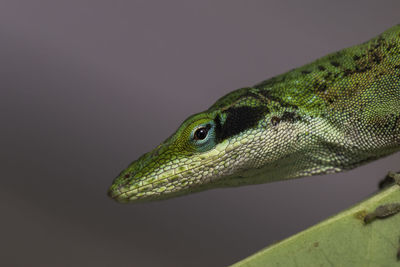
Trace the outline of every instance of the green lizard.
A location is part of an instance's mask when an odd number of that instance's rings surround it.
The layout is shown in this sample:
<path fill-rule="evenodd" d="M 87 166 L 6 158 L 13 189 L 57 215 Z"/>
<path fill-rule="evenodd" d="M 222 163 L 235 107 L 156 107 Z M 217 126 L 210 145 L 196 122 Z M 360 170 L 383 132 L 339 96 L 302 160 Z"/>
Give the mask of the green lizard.
<path fill-rule="evenodd" d="M 193 115 L 186 119 L 174 134 L 168 138 L 151 152 L 145 154 L 128 166 L 114 181 L 109 191 L 109 196 L 120 202 L 134 202 L 163 199 L 212 188 L 263 183 L 321 174 L 338 172 L 351 169 L 373 160 L 389 155 L 400 150 L 400 25 L 397 25 L 368 42 L 333 53 L 306 65 L 260 83 L 252 87 L 238 89 L 221 98 L 206 111 Z M 396 213 L 400 210 L 400 204 L 392 204 L 380 208 L 366 217 L 366 221 Z M 392 174 L 398 181 L 399 174 Z"/>

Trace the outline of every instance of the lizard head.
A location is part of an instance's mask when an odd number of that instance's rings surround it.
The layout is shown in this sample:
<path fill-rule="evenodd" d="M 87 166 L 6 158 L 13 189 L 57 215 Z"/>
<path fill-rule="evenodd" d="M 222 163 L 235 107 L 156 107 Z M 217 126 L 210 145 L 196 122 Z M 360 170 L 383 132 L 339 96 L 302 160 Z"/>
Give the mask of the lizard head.
<path fill-rule="evenodd" d="M 232 94 L 223 98 L 206 111 L 189 117 L 182 124 L 175 133 L 150 152 L 145 154 L 132 163 L 116 177 L 108 192 L 109 196 L 119 202 L 134 202 L 163 199 L 206 189 L 212 187 L 232 186 L 232 184 L 226 185 L 223 181 L 232 174 L 236 174 L 239 169 L 245 168 L 254 157 L 245 156 L 258 149 L 246 148 L 246 144 L 259 137 L 256 133 L 256 128 L 266 111 L 266 106 L 249 106 L 247 102 L 242 105 L 225 105 L 226 101 L 231 103 Z"/>
<path fill-rule="evenodd" d="M 221 145 L 217 141 L 215 114 L 206 112 L 194 115 L 185 120 L 176 132 L 153 150 L 145 154 L 129 165 L 126 169 L 122 171 L 114 181 L 109 191 L 109 196 L 120 202 L 130 202 L 143 200 L 160 199 L 179 194 L 183 194 L 189 191 L 198 184 L 205 184 L 206 181 L 210 182 L 213 177 L 213 167 L 217 166 L 216 162 L 221 155 Z"/>

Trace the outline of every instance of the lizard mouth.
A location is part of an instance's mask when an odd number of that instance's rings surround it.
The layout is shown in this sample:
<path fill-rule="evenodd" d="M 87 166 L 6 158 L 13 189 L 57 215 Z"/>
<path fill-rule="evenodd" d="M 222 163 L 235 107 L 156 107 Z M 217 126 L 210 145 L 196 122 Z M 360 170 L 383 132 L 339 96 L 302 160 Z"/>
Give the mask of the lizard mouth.
<path fill-rule="evenodd" d="M 124 192 L 119 189 L 115 189 L 109 188 L 107 194 L 108 196 L 116 201 L 122 203 L 126 203 L 130 200 L 122 195 L 127 193 L 125 192 Z"/>

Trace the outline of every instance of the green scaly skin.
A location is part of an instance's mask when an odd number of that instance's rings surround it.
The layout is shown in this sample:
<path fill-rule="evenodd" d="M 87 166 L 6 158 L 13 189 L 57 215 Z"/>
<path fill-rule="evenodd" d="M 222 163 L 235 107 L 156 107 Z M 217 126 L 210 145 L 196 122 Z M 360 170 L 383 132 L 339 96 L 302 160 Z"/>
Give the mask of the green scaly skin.
<path fill-rule="evenodd" d="M 370 161 L 386 156 L 400 150 L 400 24 L 369 41 L 326 56 L 311 63 L 250 87 L 236 90 L 221 98 L 207 110 L 191 116 L 183 122 L 176 132 L 152 151 L 145 154 L 128 166 L 114 181 L 109 190 L 109 196 L 120 202 L 134 202 L 163 199 L 212 188 L 256 184 L 348 170 Z"/>

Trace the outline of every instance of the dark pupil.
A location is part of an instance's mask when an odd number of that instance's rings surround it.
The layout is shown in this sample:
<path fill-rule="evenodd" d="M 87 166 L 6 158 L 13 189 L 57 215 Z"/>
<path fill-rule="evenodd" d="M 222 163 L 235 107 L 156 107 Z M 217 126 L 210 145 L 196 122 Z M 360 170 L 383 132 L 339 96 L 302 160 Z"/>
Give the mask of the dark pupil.
<path fill-rule="evenodd" d="M 206 138 L 208 131 L 206 128 L 200 128 L 196 130 L 194 134 L 194 138 L 197 140 L 204 140 L 202 139 Z"/>

